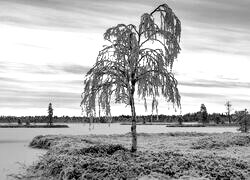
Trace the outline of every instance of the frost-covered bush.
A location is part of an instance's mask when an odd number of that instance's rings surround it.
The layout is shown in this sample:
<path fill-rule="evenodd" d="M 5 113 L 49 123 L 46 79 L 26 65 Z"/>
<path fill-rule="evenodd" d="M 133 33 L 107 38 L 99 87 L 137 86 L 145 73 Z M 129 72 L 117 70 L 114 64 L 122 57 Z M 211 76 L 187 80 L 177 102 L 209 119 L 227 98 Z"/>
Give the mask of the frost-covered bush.
<path fill-rule="evenodd" d="M 116 179 L 137 179 L 142 180 L 143 178 L 152 177 L 160 179 L 198 179 L 202 177 L 202 179 L 249 179 L 250 175 L 250 168 L 249 162 L 242 161 L 238 159 L 204 154 L 195 155 L 191 154 L 183 154 L 167 150 L 163 148 L 161 151 L 139 151 L 135 153 L 131 153 L 128 149 L 130 145 L 124 146 L 119 143 L 126 145 L 126 141 L 129 141 L 131 134 L 123 135 L 107 135 L 99 136 L 95 135 L 85 136 L 59 136 L 54 135 L 40 136 L 35 137 L 30 146 L 48 149 L 47 153 L 41 157 L 39 161 L 28 169 L 24 177 L 35 177 L 34 180 L 66 180 L 105 179 L 109 180 Z M 216 134 L 210 135 L 203 133 L 199 134 L 195 133 L 177 133 L 153 134 L 139 133 L 137 138 L 142 138 L 146 141 L 159 140 L 167 139 L 161 142 L 168 142 L 169 139 L 180 140 L 186 139 L 185 143 L 190 140 L 197 140 L 192 144 L 192 148 L 213 150 L 213 148 L 225 148 L 231 146 L 248 146 L 250 143 L 250 135 L 245 134 L 233 133 Z M 144 145 L 150 146 L 150 143 L 145 143 Z M 118 144 L 108 144 L 112 142 Z M 151 149 L 154 150 L 153 145 L 153 143 Z"/>
<path fill-rule="evenodd" d="M 71 144 L 67 147 L 61 146 L 63 143 L 51 147 L 47 153 L 42 157 L 38 163 L 31 167 L 27 174 L 36 174 L 43 178 L 47 179 L 51 178 L 65 180 L 105 179 L 109 180 L 116 179 L 134 179 L 152 174 L 158 174 L 166 178 L 175 179 L 181 178 L 186 176 L 203 177 L 209 179 L 246 179 L 246 174 L 250 173 L 250 166 L 245 162 L 230 158 L 226 158 L 215 156 L 203 156 L 185 155 L 169 151 L 156 153 L 150 152 L 142 152 L 132 153 L 127 149 L 121 145 L 111 144 L 107 144 L 103 145 L 99 144 L 95 145 L 92 144 L 87 147 L 79 145 L 78 147 L 72 147 L 76 145 Z M 61 150 L 58 151 L 59 146 Z"/>
<path fill-rule="evenodd" d="M 217 149 L 224 148 L 232 146 L 246 146 L 250 145 L 250 135 L 236 135 L 228 133 L 224 133 L 223 135 L 216 135 L 204 137 L 197 140 L 197 141 L 192 144 L 192 148 L 195 149 L 213 149 L 213 148 Z"/>

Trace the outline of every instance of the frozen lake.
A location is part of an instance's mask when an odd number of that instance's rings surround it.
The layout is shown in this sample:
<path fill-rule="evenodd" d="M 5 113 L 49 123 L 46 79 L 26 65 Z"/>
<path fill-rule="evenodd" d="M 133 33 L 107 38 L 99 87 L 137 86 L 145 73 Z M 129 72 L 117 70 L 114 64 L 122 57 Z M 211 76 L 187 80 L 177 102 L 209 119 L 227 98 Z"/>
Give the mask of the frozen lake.
<path fill-rule="evenodd" d="M 9 177 L 7 177 L 7 174 L 15 173 L 19 171 L 20 166 L 19 162 L 28 165 L 37 160 L 39 156 L 46 152 L 45 150 L 34 149 L 27 147 L 32 138 L 38 135 L 56 134 L 73 135 L 99 134 L 122 134 L 130 132 L 130 125 L 121 125 L 116 123 L 114 124 L 110 124 L 110 126 L 107 124 L 95 124 L 94 127 L 87 124 L 68 124 L 70 128 L 0 128 L 0 180 L 8 179 L 12 179 Z M 137 132 L 154 133 L 180 132 L 197 132 L 214 133 L 233 132 L 237 132 L 236 127 L 187 127 L 183 128 L 177 127 L 167 127 L 164 125 L 137 125 Z"/>

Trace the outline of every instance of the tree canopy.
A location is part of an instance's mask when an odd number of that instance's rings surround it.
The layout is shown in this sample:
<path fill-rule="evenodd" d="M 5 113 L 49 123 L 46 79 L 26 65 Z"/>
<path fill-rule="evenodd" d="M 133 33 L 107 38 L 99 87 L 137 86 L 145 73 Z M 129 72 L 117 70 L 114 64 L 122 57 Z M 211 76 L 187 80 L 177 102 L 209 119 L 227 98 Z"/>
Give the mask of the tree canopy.
<path fill-rule="evenodd" d="M 174 60 L 176 59 L 180 49 L 179 43 L 181 34 L 181 22 L 169 7 L 165 4 L 162 4 L 150 13 L 144 13 L 141 17 L 141 21 L 138 27 L 131 24 L 128 25 L 122 24 L 109 28 L 104 34 L 104 39 L 110 44 L 107 45 L 100 51 L 95 64 L 86 75 L 84 83 L 85 87 L 83 92 L 81 106 L 82 104 L 87 115 L 94 116 L 96 112 L 96 102 L 100 103 L 102 110 L 104 110 L 106 115 L 110 115 L 110 105 L 112 94 L 115 100 L 115 103 L 121 103 L 130 104 L 130 92 L 133 85 L 137 84 L 137 93 L 139 97 L 145 101 L 145 108 L 147 108 L 147 97 L 152 97 L 154 98 L 161 95 L 168 101 L 180 107 L 180 96 L 177 87 L 177 81 L 174 77 L 172 70 Z M 159 24 L 155 23 L 158 19 Z"/>

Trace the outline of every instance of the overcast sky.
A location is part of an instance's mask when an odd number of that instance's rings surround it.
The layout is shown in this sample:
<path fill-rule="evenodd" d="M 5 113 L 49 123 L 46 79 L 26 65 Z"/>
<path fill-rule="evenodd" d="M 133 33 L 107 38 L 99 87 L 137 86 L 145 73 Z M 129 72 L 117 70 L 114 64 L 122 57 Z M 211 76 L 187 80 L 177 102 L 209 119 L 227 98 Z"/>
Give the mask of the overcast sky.
<path fill-rule="evenodd" d="M 250 109 L 250 49 L 250 10 L 250 0 L 237 1 L 233 0 L 172 0 L 167 1 L 139 0 L 21 0 L 0 0 L 0 115 L 47 115 L 47 105 L 52 101 L 55 115 L 81 115 L 80 103 L 83 86 L 84 75 L 94 63 L 98 52 L 104 44 L 103 35 L 106 29 L 119 23 L 138 25 L 141 15 L 145 12 L 150 12 L 161 3 L 166 3 L 171 7 L 182 22 L 181 52 L 173 67 L 179 82 L 179 90 L 181 94 L 182 113 L 199 111 L 201 103 L 205 104 L 209 113 L 226 111 L 224 104 L 228 99 L 232 102 L 234 110 Z M 122 105 L 113 105 L 112 115 L 130 114 L 130 109 Z M 160 114 L 170 114 L 174 112 L 171 105 L 160 100 Z M 137 100 L 137 114 L 150 114 L 150 111 L 144 113 L 143 102 Z M 175 113 L 179 114 L 180 110 Z"/>

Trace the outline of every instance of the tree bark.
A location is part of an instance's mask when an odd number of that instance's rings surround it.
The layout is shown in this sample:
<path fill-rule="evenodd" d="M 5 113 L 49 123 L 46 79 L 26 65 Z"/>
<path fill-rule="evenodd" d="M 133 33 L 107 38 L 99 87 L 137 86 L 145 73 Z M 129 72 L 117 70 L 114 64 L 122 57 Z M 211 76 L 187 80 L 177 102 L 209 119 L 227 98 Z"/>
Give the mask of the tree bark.
<path fill-rule="evenodd" d="M 159 122 L 159 120 L 158 109 L 156 109 L 157 120 L 155 121 Z M 158 107 L 157 106 L 157 108 L 158 108 Z"/>
<path fill-rule="evenodd" d="M 247 133 L 248 131 L 248 127 L 247 120 L 248 120 L 246 116 L 245 115 L 244 124 L 245 128 L 244 126 L 244 132 Z"/>
<path fill-rule="evenodd" d="M 132 138 L 132 143 L 131 152 L 133 152 L 137 151 L 137 140 L 136 125 L 136 116 L 135 109 L 134 98 L 134 94 L 135 88 L 133 84 L 130 92 L 130 104 L 131 108 L 132 120 L 131 130 Z"/>

